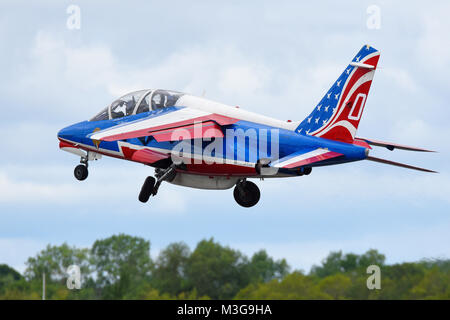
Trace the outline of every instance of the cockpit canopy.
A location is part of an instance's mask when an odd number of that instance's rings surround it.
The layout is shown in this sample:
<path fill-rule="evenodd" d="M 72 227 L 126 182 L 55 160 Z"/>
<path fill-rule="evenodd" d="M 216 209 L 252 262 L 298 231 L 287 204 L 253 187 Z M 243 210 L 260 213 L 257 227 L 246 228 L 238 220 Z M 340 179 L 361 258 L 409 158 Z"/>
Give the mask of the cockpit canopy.
<path fill-rule="evenodd" d="M 95 121 L 113 119 L 155 110 L 172 106 L 174 106 L 177 101 L 184 93 L 173 91 L 162 90 L 142 90 L 129 93 L 112 102 L 109 106 L 104 109 L 89 121 Z"/>

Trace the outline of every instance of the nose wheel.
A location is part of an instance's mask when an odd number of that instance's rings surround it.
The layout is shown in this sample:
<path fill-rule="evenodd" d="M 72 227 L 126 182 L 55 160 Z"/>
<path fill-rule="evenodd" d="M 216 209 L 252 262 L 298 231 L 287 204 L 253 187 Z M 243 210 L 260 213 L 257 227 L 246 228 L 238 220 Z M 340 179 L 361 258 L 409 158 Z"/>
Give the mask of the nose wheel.
<path fill-rule="evenodd" d="M 74 171 L 74 175 L 77 180 L 81 181 L 85 180 L 88 176 L 88 157 L 82 157 L 80 161 L 81 164 L 75 167 Z"/>
<path fill-rule="evenodd" d="M 256 184 L 252 182 L 244 180 L 240 180 L 236 185 L 233 192 L 234 198 L 238 204 L 244 207 L 251 207 L 257 204 L 260 198 L 260 191 Z"/>
<path fill-rule="evenodd" d="M 77 166 L 76 166 L 74 170 L 74 175 L 77 180 L 81 181 L 85 180 L 88 176 L 88 171 L 87 166 L 81 164 Z"/>

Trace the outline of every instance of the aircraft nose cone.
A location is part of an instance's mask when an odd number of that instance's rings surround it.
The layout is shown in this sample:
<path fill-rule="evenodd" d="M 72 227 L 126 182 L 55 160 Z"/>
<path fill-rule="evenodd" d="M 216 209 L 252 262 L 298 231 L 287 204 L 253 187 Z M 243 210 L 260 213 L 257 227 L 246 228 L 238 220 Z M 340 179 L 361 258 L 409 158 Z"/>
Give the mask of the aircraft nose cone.
<path fill-rule="evenodd" d="M 85 133 L 85 122 L 81 122 L 69 126 L 62 129 L 58 132 L 57 136 L 58 138 L 75 142 L 80 142 L 83 137 Z"/>
<path fill-rule="evenodd" d="M 70 135 L 70 130 L 67 129 L 70 127 L 67 127 L 62 129 L 58 132 L 57 136 L 58 138 L 67 139 Z"/>

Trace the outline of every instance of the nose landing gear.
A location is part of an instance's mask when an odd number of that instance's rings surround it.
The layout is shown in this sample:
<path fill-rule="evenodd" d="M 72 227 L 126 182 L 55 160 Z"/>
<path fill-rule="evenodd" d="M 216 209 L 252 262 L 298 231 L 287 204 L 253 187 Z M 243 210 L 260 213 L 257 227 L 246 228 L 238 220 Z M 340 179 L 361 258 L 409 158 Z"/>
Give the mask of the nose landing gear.
<path fill-rule="evenodd" d="M 244 207 L 251 207 L 257 204 L 260 198 L 260 191 L 256 184 L 252 182 L 243 179 L 238 182 L 235 187 L 233 192 L 234 198 L 238 204 Z"/>
<path fill-rule="evenodd" d="M 87 151 L 85 154 L 83 151 L 79 151 L 84 155 L 81 155 L 80 164 L 81 165 L 76 166 L 74 170 L 74 175 L 77 180 L 81 181 L 85 180 L 88 176 L 88 161 L 96 160 L 101 159 L 101 155 L 95 152 Z"/>
<path fill-rule="evenodd" d="M 88 158 L 86 157 L 82 157 L 80 161 L 81 164 L 75 167 L 74 171 L 74 175 L 77 180 L 81 181 L 85 180 L 88 176 Z"/>
<path fill-rule="evenodd" d="M 74 175 L 77 180 L 81 181 L 85 180 L 88 176 L 88 170 L 86 165 L 81 164 L 77 166 L 76 166 L 74 170 Z"/>

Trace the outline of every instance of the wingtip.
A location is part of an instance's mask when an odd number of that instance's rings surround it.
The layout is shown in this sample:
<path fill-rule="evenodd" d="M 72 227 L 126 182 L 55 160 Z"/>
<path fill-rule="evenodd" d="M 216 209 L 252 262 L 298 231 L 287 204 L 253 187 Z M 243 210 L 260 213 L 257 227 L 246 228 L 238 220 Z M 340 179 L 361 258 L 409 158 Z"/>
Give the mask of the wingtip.
<path fill-rule="evenodd" d="M 419 148 L 414 149 L 416 150 L 409 150 L 412 151 L 424 152 L 433 153 L 438 153 L 438 151 L 434 150 L 425 149 Z"/>

